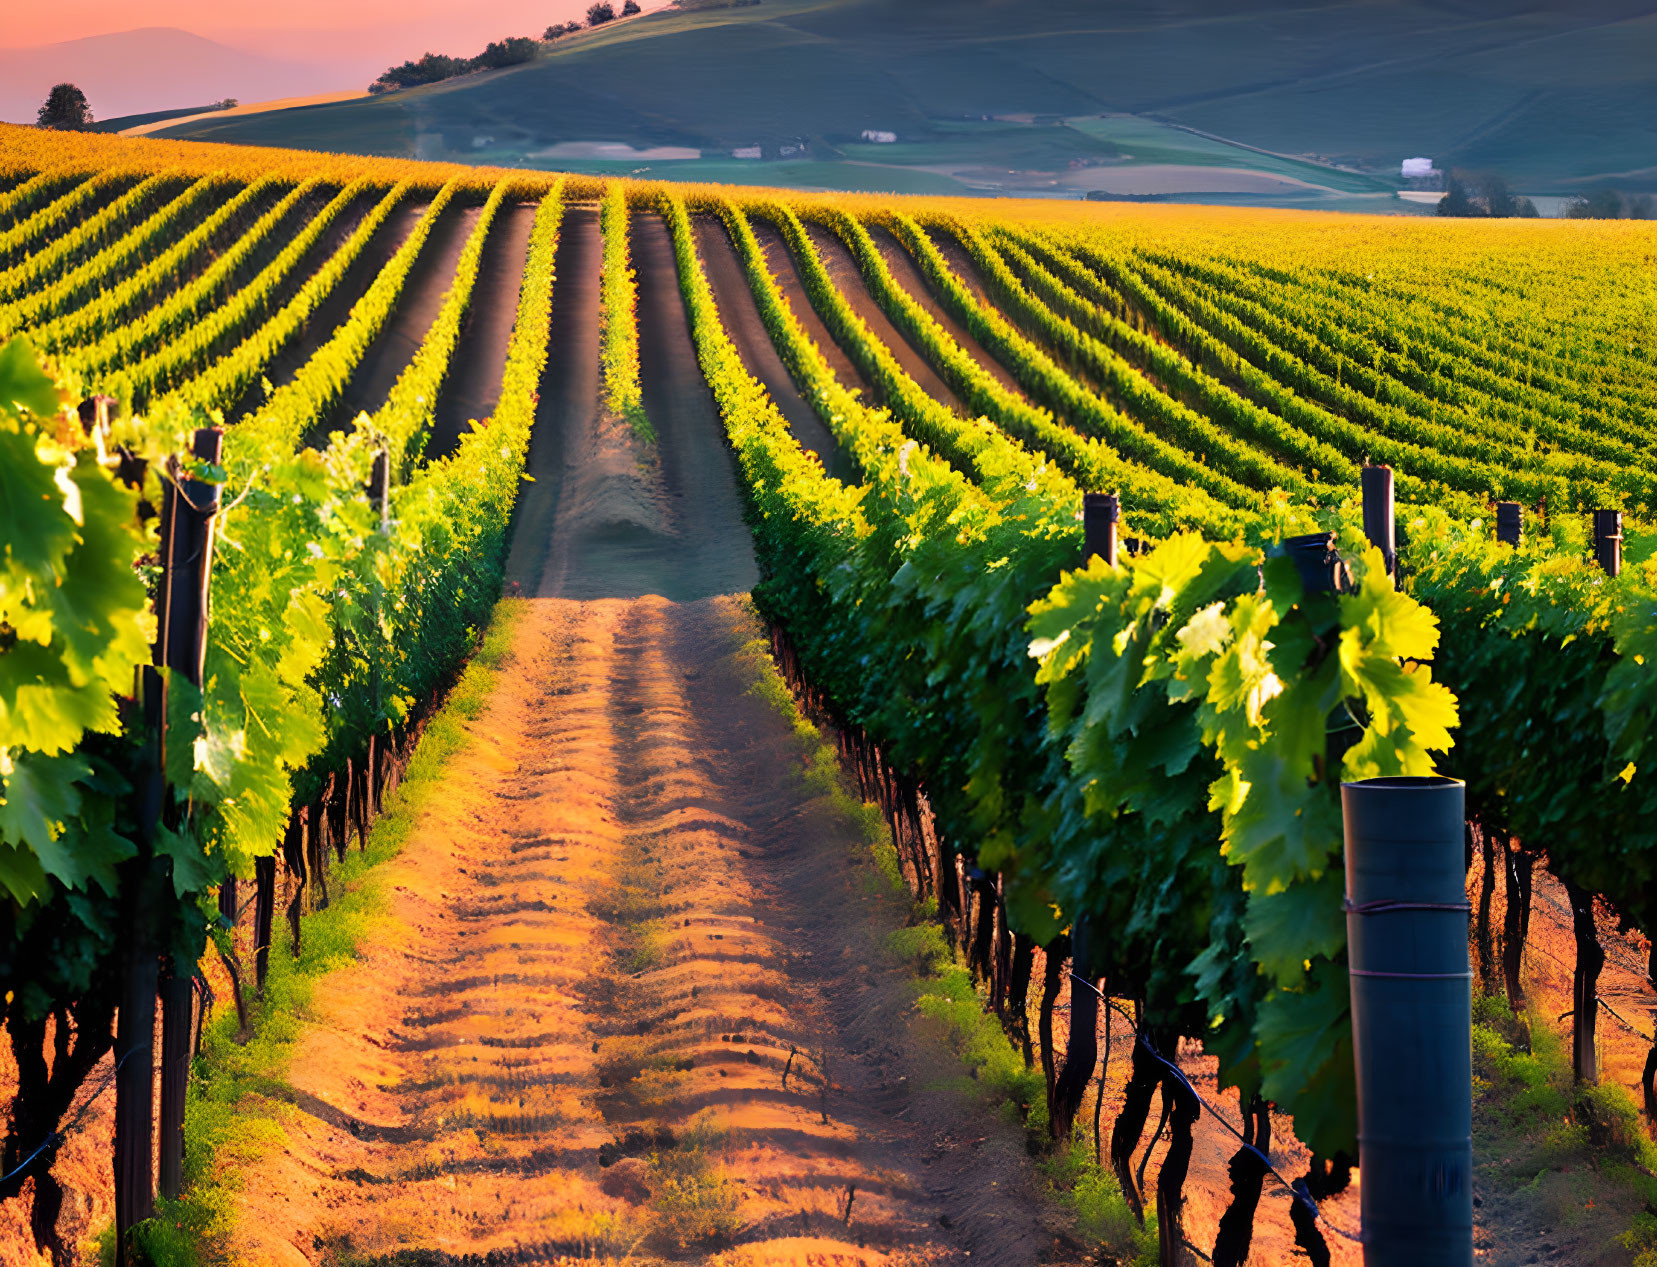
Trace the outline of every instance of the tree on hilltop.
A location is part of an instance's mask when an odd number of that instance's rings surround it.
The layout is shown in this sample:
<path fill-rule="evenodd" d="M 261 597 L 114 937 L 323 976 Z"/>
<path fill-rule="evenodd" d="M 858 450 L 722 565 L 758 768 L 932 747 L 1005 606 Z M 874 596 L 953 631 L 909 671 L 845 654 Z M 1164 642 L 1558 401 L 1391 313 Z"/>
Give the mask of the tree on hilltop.
<path fill-rule="evenodd" d="M 37 112 L 38 127 L 57 130 L 83 130 L 93 123 L 93 115 L 85 94 L 74 83 L 58 83 L 51 89 L 47 99 Z"/>
<path fill-rule="evenodd" d="M 483 52 L 472 60 L 472 65 L 479 69 L 498 69 L 531 61 L 535 59 L 536 41 L 527 37 L 509 37 L 500 41 L 489 43 Z"/>
<path fill-rule="evenodd" d="M 621 11 L 622 16 L 631 16 L 641 12 L 641 7 L 637 0 L 626 0 Z"/>
<path fill-rule="evenodd" d="M 598 0 L 587 9 L 587 23 L 591 28 L 613 20 L 616 16 L 612 4 L 607 0 Z"/>

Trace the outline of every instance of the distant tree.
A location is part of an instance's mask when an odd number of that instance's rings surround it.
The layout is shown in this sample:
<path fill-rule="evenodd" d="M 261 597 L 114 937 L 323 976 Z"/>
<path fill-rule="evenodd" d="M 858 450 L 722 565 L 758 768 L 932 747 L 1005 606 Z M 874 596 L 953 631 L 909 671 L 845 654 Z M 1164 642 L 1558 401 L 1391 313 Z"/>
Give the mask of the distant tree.
<path fill-rule="evenodd" d="M 1471 187 L 1460 171 L 1453 171 L 1449 174 L 1446 195 L 1438 204 L 1437 215 L 1449 217 L 1480 217 L 1488 214 L 1486 208 L 1474 198 Z"/>
<path fill-rule="evenodd" d="M 1449 217 L 1535 218 L 1539 213 L 1531 199 L 1514 195 L 1503 176 L 1493 173 L 1470 176 L 1461 170 L 1452 170 L 1447 177 L 1447 193 L 1438 205 L 1437 214 Z"/>
<path fill-rule="evenodd" d="M 418 61 L 409 61 L 387 70 L 369 88 L 370 93 L 379 93 L 438 82 L 464 72 L 472 67 L 469 59 L 460 59 L 428 52 Z"/>
<path fill-rule="evenodd" d="M 475 69 L 496 69 L 528 62 L 535 59 L 536 40 L 526 37 L 510 37 L 503 40 L 489 43 L 483 52 L 471 60 Z"/>
<path fill-rule="evenodd" d="M 83 130 L 94 122 L 93 115 L 84 92 L 72 83 L 59 83 L 52 88 L 44 104 L 39 108 L 37 119 L 38 127 L 57 130 Z"/>
<path fill-rule="evenodd" d="M 1604 187 L 1578 195 L 1566 207 L 1564 213 L 1567 218 L 1586 219 L 1617 219 L 1623 216 L 1623 199 L 1620 193 L 1611 188 Z"/>
<path fill-rule="evenodd" d="M 238 99 L 232 97 L 228 97 L 214 102 L 211 108 L 215 110 L 229 110 L 237 107 L 239 103 Z"/>
<path fill-rule="evenodd" d="M 607 0 L 598 0 L 587 9 L 587 23 L 589 27 L 595 27 L 613 20 L 616 16 L 612 4 Z"/>
<path fill-rule="evenodd" d="M 641 7 L 637 0 L 625 0 L 621 12 L 621 16 L 631 16 L 641 12 Z"/>
<path fill-rule="evenodd" d="M 1513 217 L 1520 214 L 1517 200 L 1505 180 L 1499 175 L 1492 173 L 1484 175 L 1480 181 L 1482 197 L 1486 213 L 1492 217 Z"/>

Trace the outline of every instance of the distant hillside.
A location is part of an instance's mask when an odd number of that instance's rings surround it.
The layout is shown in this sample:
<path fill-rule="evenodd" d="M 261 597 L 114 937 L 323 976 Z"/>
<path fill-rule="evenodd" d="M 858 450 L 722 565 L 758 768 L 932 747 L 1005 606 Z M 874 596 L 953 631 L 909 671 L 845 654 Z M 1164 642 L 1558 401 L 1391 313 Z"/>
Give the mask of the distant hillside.
<path fill-rule="evenodd" d="M 262 57 L 176 29 L 159 26 L 27 48 L 0 49 L 0 121 L 32 123 L 52 84 L 68 79 L 84 90 L 98 119 L 178 109 L 228 97 L 246 100 L 307 94 L 338 86 L 337 75 L 320 67 Z"/>
<path fill-rule="evenodd" d="M 1191 167 L 1236 171 L 1256 164 L 1249 151 L 1194 135 L 1186 128 L 1261 149 L 1268 201 L 1390 192 L 1402 158 L 1421 155 L 1446 165 L 1498 168 L 1526 192 L 1573 189 L 1598 176 L 1629 186 L 1657 187 L 1657 9 L 1647 0 L 1577 0 L 1570 6 L 1511 0 L 1349 0 L 1326 4 L 1255 0 L 766 0 L 751 6 L 652 15 L 557 42 L 538 62 L 370 100 L 184 125 L 169 136 L 702 178 L 946 192 L 965 188 L 1158 193 L 1192 185 Z M 1126 165 L 1159 169 L 1139 185 L 1117 173 Z M 1252 180 L 1210 175 L 1209 184 L 1249 186 Z M 864 139 L 865 130 L 896 135 L 895 144 Z M 765 163 L 732 157 L 758 146 Z"/>

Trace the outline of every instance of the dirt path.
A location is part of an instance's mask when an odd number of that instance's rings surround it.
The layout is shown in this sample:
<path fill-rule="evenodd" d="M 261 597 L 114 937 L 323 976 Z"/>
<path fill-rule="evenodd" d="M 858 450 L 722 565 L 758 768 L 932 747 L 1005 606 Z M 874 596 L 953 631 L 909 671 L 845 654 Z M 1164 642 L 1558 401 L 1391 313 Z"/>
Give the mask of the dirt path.
<path fill-rule="evenodd" d="M 990 371 L 1004 387 L 1023 398 L 1025 393 L 1014 378 L 998 360 L 990 354 L 938 299 L 914 259 L 888 230 L 878 225 L 867 225 L 870 235 L 897 283 L 929 313 L 963 350 L 982 366 Z"/>
<path fill-rule="evenodd" d="M 529 597 L 551 597 L 540 588 L 553 544 L 553 528 L 567 482 L 592 474 L 594 455 L 571 438 L 592 435 L 598 423 L 600 337 L 597 322 L 591 318 L 599 306 L 602 243 L 597 213 L 593 206 L 567 206 L 559 230 L 548 354 L 526 465 L 534 495 L 521 497 L 515 512 L 512 540 L 506 570 L 509 585 Z"/>
<path fill-rule="evenodd" d="M 481 212 L 481 206 L 457 206 L 452 203 L 441 214 L 411 267 L 389 319 L 367 348 L 321 431 L 326 432 L 362 411 L 373 412 L 383 405 L 399 377 L 411 362 L 435 320 L 454 281 L 459 258 Z"/>
<path fill-rule="evenodd" d="M 329 337 L 383 265 L 407 237 L 424 208 L 424 202 L 401 205 L 382 224 L 324 302 L 310 314 L 297 336 L 271 358 L 261 376 L 277 388 L 289 382 L 297 371 Z M 337 216 L 278 288 L 267 310 L 273 313 L 286 305 L 355 231 L 374 205 L 372 193 L 357 199 Z M 290 212 L 251 260 L 246 261 L 233 283 L 238 287 L 253 279 L 325 204 L 320 203 Z M 233 420 L 253 410 L 267 398 L 262 382 L 255 382 L 225 416 Z"/>
<path fill-rule="evenodd" d="M 749 372 L 762 383 L 789 423 L 795 437 L 803 448 L 816 453 L 827 471 L 846 482 L 856 481 L 851 461 L 842 459 L 832 434 L 800 392 L 777 351 L 762 318 L 731 240 L 722 222 L 710 215 L 696 218 L 697 241 L 719 312 Z"/>
<path fill-rule="evenodd" d="M 1560 1167 L 1543 1155 L 1514 1182 L 1503 1182 L 1515 1159 L 1502 1155 L 1501 1136 L 1475 1115 L 1475 1192 L 1483 1198 L 1475 1235 L 1481 1259 L 1495 1267 L 1515 1267 L 1534 1262 L 1570 1264 L 1623 1263 L 1631 1257 L 1608 1249 L 1609 1238 L 1626 1229 L 1641 1211 L 1642 1197 L 1625 1184 L 1605 1185 L 1591 1169 Z M 1601 1009 L 1596 1029 L 1601 1081 L 1627 1090 L 1636 1106 L 1643 1103 L 1639 1084 L 1657 1020 L 1657 994 L 1646 975 L 1650 943 L 1637 932 L 1619 932 L 1611 915 L 1601 903 L 1596 910 L 1598 937 L 1607 958 L 1598 983 L 1598 994 L 1623 1020 Z M 1534 872 L 1531 920 L 1521 963 L 1521 980 L 1534 1011 L 1569 1063 L 1575 941 L 1569 901 L 1563 884 L 1539 863 Z M 1498 961 L 1493 989 L 1500 993 L 1500 937 L 1506 909 L 1505 887 L 1499 870 L 1491 904 L 1491 919 Z M 1484 875 L 1481 851 L 1476 850 L 1468 882 L 1469 900 L 1477 911 Z"/>
<path fill-rule="evenodd" d="M 819 225 L 806 224 L 806 231 L 817 250 L 832 280 L 875 336 L 891 351 L 901 366 L 925 392 L 944 405 L 959 412 L 961 408 L 958 400 L 925 358 L 895 327 L 867 290 L 856 262 L 850 252 L 833 232 Z"/>
<path fill-rule="evenodd" d="M 449 373 L 438 398 L 432 435 L 426 449 L 430 456 L 443 456 L 452 450 L 473 421 L 490 418 L 498 405 L 530 237 L 537 209 L 536 204 L 514 204 L 500 209 L 480 260 L 479 273 L 473 297 Z"/>
<path fill-rule="evenodd" d="M 384 873 L 393 908 L 363 960 L 330 979 L 291 1070 L 296 1113 L 286 1151 L 267 1158 L 243 1189 L 236 1254 L 245 1262 L 448 1262 L 451 1254 L 497 1252 L 500 1263 L 631 1252 L 648 1261 L 790 1264 L 1077 1263 L 1085 1258 L 1036 1190 L 1019 1131 L 950 1088 L 961 1068 L 913 1024 L 907 973 L 880 950 L 905 905 L 881 892 L 861 836 L 800 778 L 803 750 L 788 721 L 753 692 L 764 654 L 744 595 L 756 575 L 731 458 L 695 363 L 663 225 L 652 217 L 635 223 L 646 400 L 661 441 L 657 459 L 597 409 L 596 340 L 554 353 L 541 427 L 560 431 L 556 445 L 539 435 L 509 570 L 529 599 L 513 627 L 511 653 L 449 786 Z M 561 243 L 555 311 L 596 331 L 597 217 L 573 208 Z M 570 357 L 588 368 L 557 378 Z"/>

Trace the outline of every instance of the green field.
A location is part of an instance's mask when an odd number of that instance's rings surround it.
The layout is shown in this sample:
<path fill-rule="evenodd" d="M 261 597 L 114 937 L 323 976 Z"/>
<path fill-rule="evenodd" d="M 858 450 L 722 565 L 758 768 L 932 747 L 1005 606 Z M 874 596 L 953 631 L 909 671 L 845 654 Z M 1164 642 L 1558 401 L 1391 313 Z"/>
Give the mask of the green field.
<path fill-rule="evenodd" d="M 166 134 L 184 138 L 689 179 L 897 191 L 1082 195 L 1095 168 L 1171 165 L 1253 171 L 1310 185 L 1195 190 L 1228 200 L 1326 206 L 1373 194 L 1380 210 L 1405 209 L 1388 197 L 1402 157 L 1428 155 L 1442 166 L 1496 167 L 1527 193 L 1570 192 L 1601 178 L 1635 189 L 1657 181 L 1653 158 L 1657 21 L 1629 0 L 1511 15 L 1511 4 L 1361 3 L 1294 9 L 1258 3 L 1237 9 L 1206 0 L 1112 8 L 1106 16 L 1089 0 L 1062 0 L 1036 9 L 1002 0 L 894 5 L 881 0 L 766 0 L 758 5 L 688 14 L 660 12 L 558 41 L 535 63 L 372 99 L 186 124 Z M 568 142 L 692 147 L 702 158 L 663 165 L 552 157 L 542 151 Z M 896 133 L 896 145 L 863 142 L 865 128 Z M 731 159 L 733 149 L 762 146 L 766 162 Z M 1130 186 L 1115 193 L 1179 192 Z"/>

